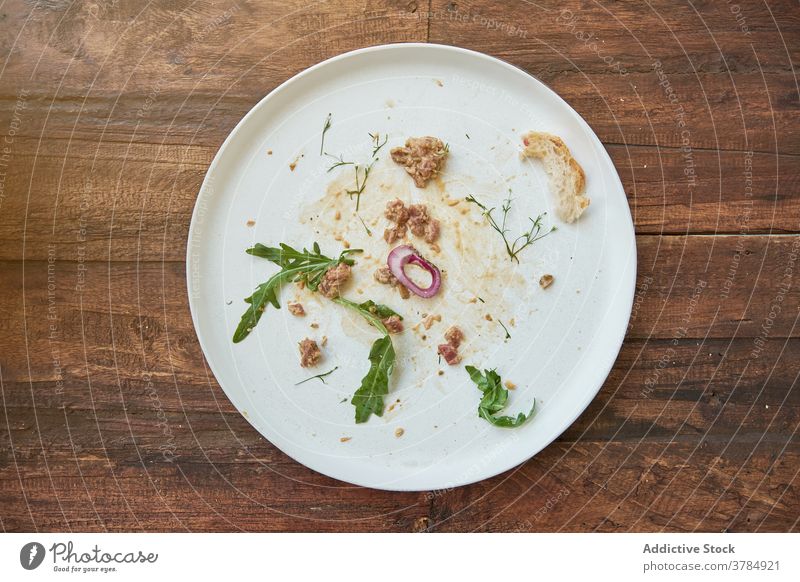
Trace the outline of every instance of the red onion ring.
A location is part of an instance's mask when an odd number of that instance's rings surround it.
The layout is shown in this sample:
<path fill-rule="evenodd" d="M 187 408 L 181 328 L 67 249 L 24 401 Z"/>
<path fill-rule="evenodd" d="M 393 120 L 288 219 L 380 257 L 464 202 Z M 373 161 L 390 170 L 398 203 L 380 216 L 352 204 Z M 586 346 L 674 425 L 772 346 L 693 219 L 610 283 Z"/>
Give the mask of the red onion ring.
<path fill-rule="evenodd" d="M 420 256 L 414 247 L 407 245 L 400 245 L 392 250 L 388 255 L 387 264 L 391 272 L 398 281 L 411 292 L 418 296 L 425 298 L 433 297 L 438 292 L 441 285 L 441 274 L 437 267 Z M 404 268 L 409 263 L 417 264 L 429 273 L 432 279 L 430 287 L 424 289 L 415 284 L 405 273 Z"/>

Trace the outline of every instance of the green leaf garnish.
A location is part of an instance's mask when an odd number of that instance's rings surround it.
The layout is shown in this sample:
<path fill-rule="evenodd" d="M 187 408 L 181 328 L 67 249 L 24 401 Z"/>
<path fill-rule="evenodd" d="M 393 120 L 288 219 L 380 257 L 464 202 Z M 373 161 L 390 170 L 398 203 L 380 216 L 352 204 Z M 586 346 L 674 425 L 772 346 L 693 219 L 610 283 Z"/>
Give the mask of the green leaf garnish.
<path fill-rule="evenodd" d="M 495 426 L 506 428 L 514 428 L 522 425 L 532 416 L 535 408 L 535 402 L 528 414 L 520 413 L 515 417 L 496 415 L 505 408 L 508 397 L 508 390 L 503 388 L 501 376 L 494 370 L 486 370 L 482 373 L 477 368 L 468 365 L 464 367 L 471 378 L 483 395 L 478 407 L 478 415 Z"/>
<path fill-rule="evenodd" d="M 310 290 L 316 291 L 322 278 L 329 269 L 343 263 L 353 266 L 355 262 L 349 255 L 353 253 L 362 252 L 361 249 L 350 249 L 343 251 L 336 260 L 322 255 L 318 244 L 314 243 L 311 251 L 305 249 L 298 251 L 287 245 L 281 243 L 280 248 L 269 247 L 259 243 L 246 250 L 248 254 L 269 260 L 281 267 L 280 271 L 258 286 L 253 294 L 244 301 L 250 305 L 243 315 L 233 337 L 233 343 L 241 342 L 258 323 L 268 304 L 272 304 L 276 308 L 281 308 L 276 294 L 283 283 L 303 281 Z"/>
<path fill-rule="evenodd" d="M 507 218 L 511 208 L 512 200 L 511 196 L 504 200 L 501 208 L 503 216 L 501 224 L 497 222 L 492 214 L 496 209 L 495 207 L 489 208 L 477 200 L 474 196 L 470 195 L 465 200 L 478 206 L 481 210 L 484 217 L 486 217 L 491 227 L 495 230 L 502 236 L 506 249 L 507 253 L 512 261 L 519 261 L 518 255 L 526 248 L 556 230 L 556 226 L 552 226 L 546 233 L 541 234 L 542 224 L 542 220 L 547 213 L 540 214 L 535 220 L 529 217 L 531 224 L 531 228 L 511 241 L 508 237 Z"/>
<path fill-rule="evenodd" d="M 362 250 L 356 249 L 345 250 L 335 260 L 322 255 L 318 244 L 314 243 L 311 251 L 305 249 L 298 251 L 282 243 L 278 248 L 258 244 L 247 250 L 248 254 L 269 260 L 279 266 L 281 270 L 259 286 L 253 294 L 245 300 L 249 305 L 233 337 L 235 344 L 243 340 L 254 328 L 268 304 L 280 309 L 277 292 L 283 283 L 303 281 L 310 290 L 316 292 L 323 277 L 328 270 L 342 263 L 352 265 L 356 262 L 348 255 Z M 358 303 L 340 296 L 331 300 L 356 312 L 383 335 L 374 342 L 369 355 L 370 366 L 351 402 L 355 407 L 355 418 L 357 423 L 366 422 L 372 414 L 382 416 L 384 408 L 384 396 L 388 394 L 390 377 L 393 370 L 396 357 L 391 338 L 383 320 L 393 316 L 402 317 L 389 307 L 370 300 Z M 323 380 L 337 368 L 301 381 L 298 385 L 316 378 Z"/>
<path fill-rule="evenodd" d="M 342 297 L 337 297 L 334 301 L 360 314 L 367 322 L 381 332 L 383 336 L 375 341 L 369 354 L 370 368 L 362 380 L 361 386 L 355 393 L 351 402 L 356 407 L 355 416 L 356 423 L 362 423 L 367 421 L 372 413 L 382 417 L 384 409 L 384 397 L 388 392 L 389 379 L 393 370 L 396 356 L 389 333 L 381 320 L 397 315 L 402 321 L 402 316 L 383 304 L 378 304 L 371 300 L 366 301 L 359 304 Z"/>
<path fill-rule="evenodd" d="M 355 417 L 356 423 L 362 423 L 367 421 L 372 413 L 382 417 L 384 409 L 384 396 L 388 394 L 388 383 L 394 367 L 395 353 L 390 336 L 388 334 L 374 341 L 369 356 L 370 366 L 369 370 L 362 380 L 361 385 L 352 398 L 351 402 L 355 407 Z"/>

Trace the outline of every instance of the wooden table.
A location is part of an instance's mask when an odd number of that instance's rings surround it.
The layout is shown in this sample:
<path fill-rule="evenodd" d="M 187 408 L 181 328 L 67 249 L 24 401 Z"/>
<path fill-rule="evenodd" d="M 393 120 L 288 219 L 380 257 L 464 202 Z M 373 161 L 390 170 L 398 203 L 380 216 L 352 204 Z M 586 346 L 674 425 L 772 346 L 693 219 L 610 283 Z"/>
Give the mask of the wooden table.
<path fill-rule="evenodd" d="M 800 105 L 795 67 L 800 61 L 800 12 L 795 1 L 582 2 L 358 0 L 334 1 L 34 2 L 10 0 L 0 6 L 0 389 L 0 523 L 5 531 L 153 530 L 380 531 L 786 531 L 800 528 L 800 421 L 798 301 L 800 282 Z M 347 486 L 300 466 L 265 441 L 230 404 L 206 366 L 190 320 L 183 263 L 189 221 L 200 183 L 219 145 L 239 119 L 272 88 L 312 64 L 357 47 L 406 41 L 460 45 L 505 59 L 545 81 L 583 115 L 607 146 L 625 185 L 636 225 L 640 269 L 635 308 L 626 342 L 606 384 L 588 410 L 551 446 L 517 469 L 472 486 L 436 493 L 390 493 Z"/>

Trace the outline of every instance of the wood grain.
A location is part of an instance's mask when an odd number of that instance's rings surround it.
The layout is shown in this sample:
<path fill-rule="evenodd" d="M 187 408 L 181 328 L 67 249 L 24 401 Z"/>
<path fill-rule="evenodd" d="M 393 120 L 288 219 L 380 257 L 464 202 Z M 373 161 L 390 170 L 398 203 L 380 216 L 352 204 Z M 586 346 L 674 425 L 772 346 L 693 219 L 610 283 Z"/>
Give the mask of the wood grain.
<path fill-rule="evenodd" d="M 800 16 L 793 1 L 742 2 L 739 20 L 726 3 L 621 3 L 363 0 L 299 2 L 36 3 L 11 0 L 0 9 L 0 134 L 0 299 L 0 526 L 5 531 L 784 531 L 798 530 L 800 439 L 800 334 L 798 324 L 800 253 L 800 132 L 796 123 L 800 102 L 794 67 L 800 56 Z M 254 430 L 225 397 L 204 362 L 185 300 L 185 247 L 192 207 L 208 164 L 233 126 L 260 98 L 289 77 L 324 59 L 363 46 L 406 41 L 449 43 L 495 55 L 541 78 L 580 112 L 607 146 L 628 194 L 637 234 L 639 270 L 631 326 L 619 357 L 598 397 L 568 430 L 534 459 L 500 476 L 456 490 L 392 494 L 353 487 L 312 472 L 281 453 Z M 687 183 L 688 150 L 697 181 Z"/>

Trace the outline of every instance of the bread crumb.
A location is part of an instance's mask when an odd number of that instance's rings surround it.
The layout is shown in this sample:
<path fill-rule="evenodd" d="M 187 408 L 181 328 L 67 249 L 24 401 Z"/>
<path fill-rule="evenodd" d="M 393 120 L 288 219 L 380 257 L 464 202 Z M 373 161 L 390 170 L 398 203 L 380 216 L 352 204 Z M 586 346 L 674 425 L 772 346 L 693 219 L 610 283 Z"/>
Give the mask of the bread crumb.
<path fill-rule="evenodd" d="M 394 433 L 397 438 L 401 437 L 404 435 L 404 431 L 405 432 L 403 428 L 398 427 L 395 431 Z"/>
<path fill-rule="evenodd" d="M 515 327 L 515 318 L 511 318 L 509 321 L 509 324 L 513 327 Z"/>
<path fill-rule="evenodd" d="M 317 322 L 314 322 L 310 324 L 310 326 L 311 328 L 316 329 L 320 326 L 319 325 Z"/>
<path fill-rule="evenodd" d="M 348 436 L 349 437 L 342 437 L 340 438 L 340 442 L 342 442 L 342 443 L 350 441 L 353 438 Z"/>
<path fill-rule="evenodd" d="M 323 336 L 320 343 L 321 346 L 326 346 L 328 342 L 328 338 L 327 336 Z"/>
<path fill-rule="evenodd" d="M 341 212 L 338 210 L 337 209 L 334 216 L 335 220 L 340 220 L 341 218 Z"/>
<path fill-rule="evenodd" d="M 515 390 L 517 386 L 512 382 L 510 380 L 506 380 L 504 383 L 507 389 L 508 388 L 510 390 Z"/>
<path fill-rule="evenodd" d="M 451 207 L 458 205 L 460 203 L 460 199 L 451 199 L 447 201 L 447 205 Z"/>
<path fill-rule="evenodd" d="M 438 79 L 436 79 L 436 83 L 439 87 L 443 87 L 444 85 L 442 80 Z"/>
<path fill-rule="evenodd" d="M 442 370 L 438 370 L 437 374 L 440 376 L 444 375 L 444 371 Z"/>
<path fill-rule="evenodd" d="M 268 151 L 267 149 L 267 155 L 269 156 L 273 155 L 273 150 L 269 149 Z"/>
<path fill-rule="evenodd" d="M 256 223 L 256 221 L 252 219 L 248 219 L 246 223 L 247 226 L 250 227 L 254 226 Z"/>
<path fill-rule="evenodd" d="M 544 289 L 548 288 L 554 281 L 554 276 L 550 274 L 545 274 L 540 278 L 539 282 L 540 288 Z"/>
<path fill-rule="evenodd" d="M 585 173 L 561 138 L 553 135 L 541 132 L 530 132 L 522 136 L 524 147 L 521 158 L 534 158 L 542 160 L 546 172 L 549 178 L 549 188 L 557 200 L 556 213 L 563 222 L 571 223 L 578 219 L 589 205 L 591 200 L 585 195 Z"/>
<path fill-rule="evenodd" d="M 486 320 L 491 322 L 493 319 L 491 315 L 490 314 L 486 314 L 485 317 Z"/>
<path fill-rule="evenodd" d="M 428 331 L 436 321 L 441 322 L 441 315 L 435 314 L 437 315 L 430 315 L 425 318 L 422 323 L 423 327 Z"/>

